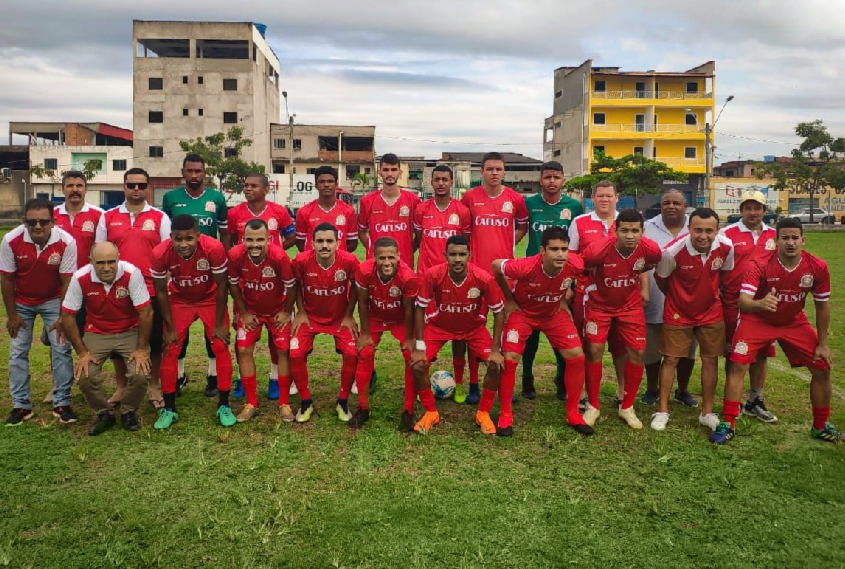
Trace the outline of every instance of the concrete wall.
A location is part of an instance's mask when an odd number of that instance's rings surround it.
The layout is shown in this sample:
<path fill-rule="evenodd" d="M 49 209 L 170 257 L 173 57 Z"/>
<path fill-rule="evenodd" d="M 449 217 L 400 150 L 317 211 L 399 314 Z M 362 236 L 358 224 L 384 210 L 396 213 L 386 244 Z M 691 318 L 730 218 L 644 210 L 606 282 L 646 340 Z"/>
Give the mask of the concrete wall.
<path fill-rule="evenodd" d="M 47 146 L 30 146 L 30 164 L 43 166 L 45 159 L 53 158 L 57 160 L 58 168 L 54 174 L 55 183 L 59 184 L 62 172 L 76 168 L 81 168 L 86 157 L 103 157 L 103 169 L 93 179 L 89 180 L 89 184 L 105 184 L 122 186 L 124 170 L 113 170 L 113 160 L 126 160 L 126 169 L 133 168 L 133 148 L 126 146 L 69 146 L 47 145 Z M 38 178 L 32 174 L 30 178 L 30 183 L 39 185 L 52 182 L 50 178 Z"/>
<path fill-rule="evenodd" d="M 28 183 L 29 174 L 27 170 L 13 170 L 10 179 L 4 179 L 0 185 L 0 218 L 7 219 L 17 219 L 22 217 L 24 203 L 33 196 L 29 182 Z"/>

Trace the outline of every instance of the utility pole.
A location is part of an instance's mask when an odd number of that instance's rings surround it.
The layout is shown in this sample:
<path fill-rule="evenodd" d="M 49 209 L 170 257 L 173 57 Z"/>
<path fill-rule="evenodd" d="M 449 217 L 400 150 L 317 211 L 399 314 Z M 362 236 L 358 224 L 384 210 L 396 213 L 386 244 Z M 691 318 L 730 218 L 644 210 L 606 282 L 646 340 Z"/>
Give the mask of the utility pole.
<path fill-rule="evenodd" d="M 706 121 L 705 126 L 705 170 L 704 187 L 701 195 L 701 199 L 704 199 L 705 194 L 709 194 L 711 171 L 711 132 L 710 123 Z M 699 207 L 697 203 L 695 207 Z"/>
<path fill-rule="evenodd" d="M 289 168 L 289 185 L 288 204 L 290 205 L 294 189 L 294 151 L 293 147 L 294 121 L 295 114 L 289 117 Z"/>
<path fill-rule="evenodd" d="M 342 138 L 344 133 L 341 129 L 338 136 L 338 186 L 340 187 L 341 174 L 342 164 Z"/>

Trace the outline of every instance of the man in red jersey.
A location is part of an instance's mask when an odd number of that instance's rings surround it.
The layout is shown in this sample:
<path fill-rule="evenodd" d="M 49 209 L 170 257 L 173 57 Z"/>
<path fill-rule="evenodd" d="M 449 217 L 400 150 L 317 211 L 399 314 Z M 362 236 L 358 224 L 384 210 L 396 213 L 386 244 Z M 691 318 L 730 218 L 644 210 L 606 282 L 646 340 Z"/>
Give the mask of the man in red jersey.
<path fill-rule="evenodd" d="M 626 347 L 626 360 L 624 364 L 625 387 L 623 401 L 618 410 L 619 415 L 632 429 L 642 429 L 642 424 L 635 414 L 633 406 L 644 372 L 643 358 L 646 340 L 646 331 L 640 275 L 656 266 L 661 258 L 661 249 L 655 242 L 643 237 L 643 218 L 637 210 L 630 209 L 620 212 L 616 219 L 614 234 L 606 239 L 595 241 L 582 250 L 581 257 L 592 281 L 585 291 L 585 320 L 583 333 L 586 355 L 586 384 L 588 403 L 582 418 L 592 427 L 600 415 L 598 398 L 602 376 L 602 356 L 612 324 Z"/>
<path fill-rule="evenodd" d="M 298 283 L 296 304 L 297 308 L 291 331 L 290 354 L 292 379 L 296 383 L 301 399 L 300 409 L 295 416 L 296 422 L 303 423 L 309 420 L 314 410 L 308 383 L 309 379 L 306 359 L 313 349 L 314 337 L 321 333 L 330 335 L 334 337 L 336 351 L 342 355 L 341 384 L 336 406 L 338 417 L 343 421 L 349 421 L 352 416 L 348 409 L 348 395 L 355 380 L 357 357 L 356 338 L 359 330 L 353 316 L 357 295 L 353 294 L 354 276 L 359 262 L 354 254 L 338 249 L 338 229 L 329 223 L 323 223 L 314 228 L 311 238 L 312 250 L 298 254 L 293 263 L 293 271 Z M 279 391 L 283 394 L 289 386 L 282 383 Z"/>
<path fill-rule="evenodd" d="M 375 352 L 385 331 L 389 331 L 399 343 L 405 362 L 405 407 L 413 410 L 415 395 L 413 376 L 409 366 L 411 353 L 413 349 L 414 319 L 414 304 L 418 290 L 418 279 L 414 271 L 399 259 L 398 243 L 390 237 L 380 237 L 373 245 L 373 257 L 358 266 L 355 277 L 360 325 L 360 331 L 357 341 L 358 357 L 356 373 L 356 381 L 358 385 L 359 408 L 349 422 L 350 428 L 360 428 L 369 418 L 368 386 L 374 367 Z"/>
<path fill-rule="evenodd" d="M 512 436 L 512 399 L 517 367 L 527 339 L 536 329 L 544 333 L 553 349 L 558 350 L 566 361 L 564 380 L 567 387 L 567 423 L 580 433 L 588 436 L 594 431 L 584 421 L 578 410 L 578 397 L 584 385 L 584 356 L 579 335 L 570 315 L 566 297 L 574 281 L 584 270 L 583 263 L 579 256 L 568 252 L 568 235 L 562 227 L 549 227 L 542 232 L 539 255 L 515 260 L 500 259 L 493 262 L 493 272 L 507 302 L 502 347 L 504 358 L 504 367 L 499 388 L 500 413 L 496 434 L 502 436 Z M 487 414 L 492 407 L 495 391 L 485 386 L 478 410 Z"/>
<path fill-rule="evenodd" d="M 161 366 L 161 380 L 165 406 L 159 410 L 159 417 L 154 426 L 157 429 L 166 429 L 179 419 L 176 410 L 176 383 L 178 372 L 178 356 L 191 324 L 197 320 L 202 322 L 217 362 L 218 380 L 218 405 L 217 416 L 222 426 L 230 427 L 237 423 L 229 405 L 229 392 L 232 374 L 232 359 L 228 349 L 229 341 L 227 259 L 223 244 L 211 237 L 199 234 L 197 219 L 187 213 L 173 218 L 170 239 L 157 246 L 154 251 L 151 269 L 156 293 L 155 297 L 160 306 L 164 327 L 163 335 L 164 351 Z"/>
<path fill-rule="evenodd" d="M 712 411 L 717 380 L 718 357 L 725 355 L 724 317 L 720 297 L 721 273 L 734 269 L 733 247 L 730 240 L 718 234 L 719 215 L 710 208 L 698 208 L 689 215 L 689 233 L 673 241 L 666 247 L 655 272 L 656 283 L 665 295 L 663 325 L 659 350 L 664 357 L 661 365 L 658 410 L 653 416 L 650 428 L 663 431 L 669 419 L 668 404 L 675 373 L 679 360 L 687 356 L 694 337 L 698 340 L 701 361 L 702 409 L 698 422 L 714 431 L 718 425 L 720 418 Z"/>
<path fill-rule="evenodd" d="M 733 334 L 738 324 L 740 316 L 738 306 L 741 284 L 753 259 L 777 248 L 775 229 L 766 225 L 763 221 L 763 216 L 766 210 L 766 196 L 758 190 L 750 190 L 743 193 L 739 206 L 741 220 L 722 229 L 720 233 L 731 240 L 734 246 L 734 269 L 726 272 L 722 275 L 722 298 L 724 313 L 727 350 L 732 344 Z M 777 417 L 767 409 L 763 400 L 763 392 L 767 371 L 767 357 L 775 357 L 775 349 L 773 344 L 770 349 L 758 351 L 757 360 L 750 367 L 750 392 L 745 407 L 745 412 L 767 423 L 777 422 Z M 728 369 L 730 364 L 726 361 Z"/>
<path fill-rule="evenodd" d="M 459 201 L 451 197 L 453 178 L 452 170 L 447 165 L 438 165 L 432 170 L 431 183 L 433 190 L 433 197 L 415 209 L 413 221 L 415 240 L 419 247 L 419 253 L 417 261 L 417 274 L 422 278 L 430 267 L 444 263 L 446 242 L 453 235 L 469 235 L 471 224 L 470 212 Z M 466 401 L 467 394 L 463 379 L 465 364 L 465 344 L 457 340 L 453 345 L 453 369 L 455 373 L 456 387 L 454 395 L 455 402 L 460 404 Z"/>
<path fill-rule="evenodd" d="M 228 210 L 227 224 L 233 246 L 243 242 L 246 223 L 253 219 L 262 219 L 266 223 L 269 233 L 268 238 L 270 243 L 278 244 L 289 250 L 294 244 L 296 240 L 294 224 L 286 208 L 276 203 L 265 200 L 269 190 L 269 181 L 264 173 L 251 173 L 246 176 L 243 192 L 247 201 Z M 268 337 L 270 351 L 271 365 L 268 388 L 268 399 L 274 400 L 279 398 L 278 383 L 279 363 L 278 354 L 272 337 Z M 231 396 L 237 398 L 245 396 L 241 378 L 238 378 Z"/>
<path fill-rule="evenodd" d="M 412 359 L 415 387 L 426 413 L 414 429 L 426 433 L 439 421 L 428 377 L 429 363 L 434 361 L 443 345 L 449 341 L 461 341 L 482 360 L 488 362 L 484 385 L 495 396 L 504 362 L 500 345 L 504 321 L 504 299 L 492 275 L 471 262 L 469 241 L 465 235 L 453 235 L 446 241 L 445 262 L 429 269 L 425 274 L 417 301 L 416 320 L 416 344 Z M 486 435 L 497 431 L 488 411 L 477 411 L 476 421 Z M 413 425 L 413 398 L 409 404 L 406 396 L 406 406 L 403 412 L 401 427 L 407 430 Z M 492 338 L 486 326 L 488 310 L 494 313 L 494 330 Z"/>
<path fill-rule="evenodd" d="M 483 184 L 466 192 L 460 202 L 471 212 L 471 224 L 470 247 L 472 254 L 472 262 L 486 271 L 492 271 L 492 262 L 497 259 L 514 259 L 514 246 L 526 235 L 528 228 L 528 215 L 523 196 L 514 190 L 504 185 L 505 167 L 504 157 L 499 152 L 489 152 L 482 157 L 481 166 L 481 173 Z M 470 379 L 470 387 L 466 402 L 474 405 L 479 401 L 478 378 L 478 363 L 471 351 L 469 357 Z"/>
<path fill-rule="evenodd" d="M 102 241 L 90 251 L 90 264 L 80 269 L 73 275 L 62 305 L 62 325 L 68 339 L 78 354 L 75 370 L 75 375 L 85 399 L 96 415 L 96 420 L 87 433 L 92 436 L 100 435 L 116 423 L 115 412 L 119 413 L 124 429 L 135 432 L 141 428 L 136 412 L 144 397 L 150 372 L 149 337 L 152 324 L 152 312 L 149 295 L 140 270 L 128 263 L 119 260 L 119 254 L 115 244 Z M 105 394 L 101 378 L 102 366 L 108 356 L 117 352 L 131 365 L 126 389 L 118 408 L 110 403 Z M 84 339 L 77 328 L 76 316 L 87 303 Z"/>
<path fill-rule="evenodd" d="M 295 299 L 295 281 L 288 256 L 280 245 L 271 242 L 267 223 L 262 218 L 253 218 L 246 223 L 241 232 L 243 242 L 230 249 L 228 267 L 229 281 L 236 312 L 236 350 L 247 403 L 237 418 L 237 422 L 246 422 L 258 414 L 258 407 L 254 345 L 260 338 L 263 328 L 267 329 L 269 338 L 278 355 L 279 372 L 285 383 L 290 384 L 289 353 L 291 315 Z M 287 400 L 288 392 L 279 393 L 280 406 L 287 406 L 287 415 L 282 418 L 288 421 L 293 419 Z"/>
<path fill-rule="evenodd" d="M 159 305 L 155 300 L 155 292 L 150 271 L 154 248 L 162 242 L 170 238 L 171 224 L 170 218 L 162 211 L 149 205 L 146 200 L 149 176 L 145 170 L 138 168 L 133 168 L 124 172 L 124 186 L 125 202 L 120 206 L 106 212 L 100 219 L 96 234 L 96 242 L 107 241 L 114 243 L 118 248 L 121 258 L 141 270 L 148 291 L 152 298 L 153 314 L 153 322 L 150 338 L 150 350 L 152 366 L 151 377 L 148 393 L 151 403 L 158 409 L 162 408 L 164 403 L 159 385 L 159 374 L 162 350 L 162 318 Z M 120 401 L 127 383 L 125 362 L 121 359 L 114 360 L 117 389 L 112 397 L 112 401 Z"/>
<path fill-rule="evenodd" d="M 812 406 L 813 423 L 810 433 L 813 438 L 834 443 L 842 442 L 845 438 L 828 419 L 830 415 L 831 387 L 831 354 L 827 339 L 831 315 L 830 302 L 830 276 L 826 262 L 802 250 L 805 240 L 801 223 L 798 219 L 785 218 L 778 222 L 776 232 L 777 250 L 759 255 L 752 261 L 743 279 L 738 304 L 741 315 L 739 325 L 735 332 L 730 358 L 731 362 L 725 386 L 724 413 L 725 419 L 711 435 L 710 440 L 722 445 L 734 437 L 734 422 L 739 413 L 744 376 L 760 351 L 766 351 L 774 340 L 779 343 L 791 366 L 808 368 L 811 374 L 810 395 Z M 816 317 L 816 330 L 811 326 L 803 310 L 808 294 L 813 295 Z"/>
<path fill-rule="evenodd" d="M 337 171 L 330 166 L 321 166 L 315 170 L 315 185 L 319 195 L 317 199 L 307 204 L 296 212 L 296 245 L 300 252 L 312 250 L 310 241 L 315 228 L 322 223 L 329 223 L 338 229 L 339 241 L 347 251 L 352 252 L 357 248 L 358 240 L 358 230 L 357 217 L 353 207 L 337 199 Z"/>
<path fill-rule="evenodd" d="M 367 249 L 367 259 L 372 258 L 374 242 L 381 237 L 391 237 L 398 243 L 400 259 L 413 269 L 414 263 L 414 237 L 412 221 L 415 208 L 419 206 L 420 200 L 417 195 L 398 186 L 398 181 L 400 174 L 400 162 L 398 156 L 389 153 L 382 156 L 379 162 L 379 174 L 383 183 L 380 189 L 363 197 L 359 204 L 358 223 L 359 239 Z"/>

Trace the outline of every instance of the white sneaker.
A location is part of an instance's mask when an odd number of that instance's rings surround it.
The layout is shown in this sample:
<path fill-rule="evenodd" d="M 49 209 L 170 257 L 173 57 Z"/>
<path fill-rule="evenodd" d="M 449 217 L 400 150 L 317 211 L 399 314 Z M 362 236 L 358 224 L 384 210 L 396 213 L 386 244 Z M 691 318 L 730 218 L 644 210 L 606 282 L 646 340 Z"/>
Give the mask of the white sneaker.
<path fill-rule="evenodd" d="M 299 393 L 295 383 L 292 380 L 291 383 L 289 390 L 289 395 L 296 395 Z"/>
<path fill-rule="evenodd" d="M 699 415 L 699 421 L 700 425 L 708 427 L 711 431 L 715 431 L 718 426 L 720 422 L 719 416 L 712 412 L 706 415 Z"/>
<path fill-rule="evenodd" d="M 353 382 L 353 384 L 351 388 L 351 393 L 355 395 L 357 395 L 359 394 L 357 386 L 357 381 L 355 382 Z"/>
<path fill-rule="evenodd" d="M 657 412 L 652 415 L 652 420 L 650 425 L 652 429 L 658 431 L 664 431 L 669 421 L 669 412 Z"/>
<path fill-rule="evenodd" d="M 626 409 L 618 408 L 618 414 L 621 419 L 627 423 L 627 425 L 633 429 L 642 429 L 643 425 L 636 415 L 633 406 Z"/>
<path fill-rule="evenodd" d="M 600 416 L 600 411 L 588 403 L 587 403 L 585 412 L 582 415 L 584 420 L 588 425 L 592 427 Z"/>

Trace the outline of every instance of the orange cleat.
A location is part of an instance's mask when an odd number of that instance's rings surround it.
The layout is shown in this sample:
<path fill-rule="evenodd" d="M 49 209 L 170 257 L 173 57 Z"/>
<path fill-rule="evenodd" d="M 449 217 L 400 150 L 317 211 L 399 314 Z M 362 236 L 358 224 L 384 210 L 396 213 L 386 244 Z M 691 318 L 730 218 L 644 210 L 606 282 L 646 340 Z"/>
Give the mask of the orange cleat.
<path fill-rule="evenodd" d="M 496 435 L 496 427 L 492 421 L 490 414 L 486 412 L 478 411 L 475 418 L 476 424 L 480 426 L 482 433 L 486 435 Z"/>
<path fill-rule="evenodd" d="M 428 434 L 440 421 L 440 414 L 435 410 L 434 412 L 426 412 L 419 422 L 414 426 L 414 430 L 422 434 Z"/>

